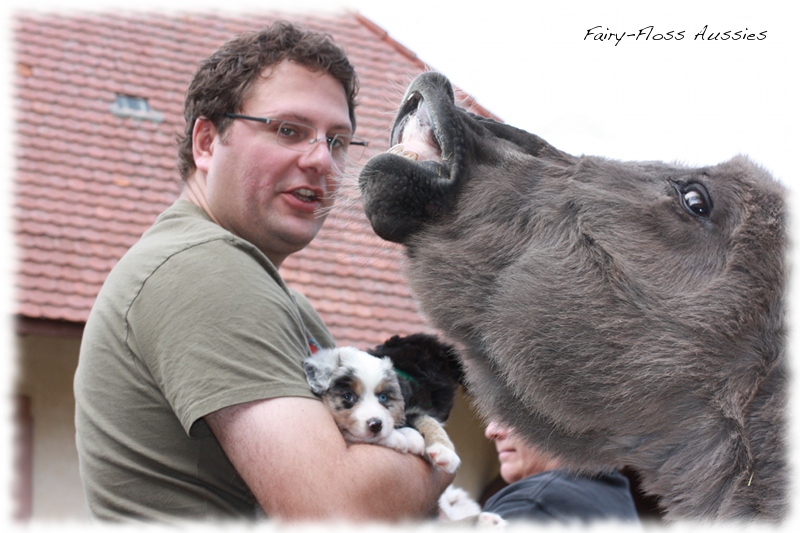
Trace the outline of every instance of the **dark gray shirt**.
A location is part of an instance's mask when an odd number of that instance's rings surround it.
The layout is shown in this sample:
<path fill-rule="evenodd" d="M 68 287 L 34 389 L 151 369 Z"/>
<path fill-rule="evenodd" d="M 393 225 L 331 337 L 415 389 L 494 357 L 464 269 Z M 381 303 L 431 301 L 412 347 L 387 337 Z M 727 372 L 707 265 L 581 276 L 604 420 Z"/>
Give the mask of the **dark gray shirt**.
<path fill-rule="evenodd" d="M 632 522 L 638 522 L 638 517 L 627 479 L 617 471 L 595 477 L 577 476 L 562 470 L 553 470 L 525 478 L 502 489 L 492 496 L 486 503 L 482 510 L 495 513 L 507 520 L 524 520 L 544 522 L 574 523 L 578 522 L 587 523 L 606 520 Z"/>

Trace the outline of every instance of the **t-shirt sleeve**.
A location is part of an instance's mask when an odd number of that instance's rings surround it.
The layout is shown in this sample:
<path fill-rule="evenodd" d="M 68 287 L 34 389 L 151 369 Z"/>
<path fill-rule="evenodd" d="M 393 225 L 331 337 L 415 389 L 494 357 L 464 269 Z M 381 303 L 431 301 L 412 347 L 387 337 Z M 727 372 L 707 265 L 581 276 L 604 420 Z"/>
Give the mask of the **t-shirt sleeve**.
<path fill-rule="evenodd" d="M 144 284 L 129 312 L 129 343 L 134 354 L 141 358 L 142 372 L 149 372 L 189 435 L 193 424 L 203 416 L 225 407 L 254 400 L 286 396 L 313 397 L 306 381 L 301 362 L 308 354 L 308 335 L 294 300 L 272 272 L 251 253 L 223 239 L 217 239 L 190 248 L 172 256 L 160 266 Z"/>

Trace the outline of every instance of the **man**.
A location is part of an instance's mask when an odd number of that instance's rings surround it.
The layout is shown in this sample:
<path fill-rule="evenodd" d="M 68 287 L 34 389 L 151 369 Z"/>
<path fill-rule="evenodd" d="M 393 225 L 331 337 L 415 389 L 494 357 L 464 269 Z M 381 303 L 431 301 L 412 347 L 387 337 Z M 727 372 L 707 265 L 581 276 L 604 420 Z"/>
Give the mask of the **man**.
<path fill-rule="evenodd" d="M 264 31 L 246 34 L 227 43 L 200 65 L 186 95 L 187 130 L 179 148 L 179 164 L 186 186 L 180 199 L 164 213 L 110 273 L 87 322 L 75 382 L 77 442 L 82 476 L 91 513 L 100 519 L 173 521 L 185 519 L 269 516 L 282 519 L 399 520 L 426 517 L 435 512 L 438 496 L 453 479 L 419 457 L 368 444 L 347 447 L 328 410 L 310 393 L 301 364 L 316 346 L 334 346 L 334 340 L 306 298 L 285 286 L 278 271 L 285 258 L 305 247 L 317 234 L 336 193 L 336 174 L 359 141 L 352 138 L 357 78 L 343 51 L 322 34 L 301 31 L 287 23 L 277 23 Z"/>
<path fill-rule="evenodd" d="M 484 505 L 483 511 L 496 513 L 506 520 L 521 520 L 569 523 L 611 520 L 630 522 L 638 522 L 638 517 L 627 479 L 616 470 L 595 476 L 573 475 L 562 469 L 562 463 L 556 456 L 548 454 L 525 442 L 500 422 L 492 420 L 485 430 L 486 437 L 495 442 L 500 463 L 500 475 L 505 482 L 511 484 L 491 496 Z"/>

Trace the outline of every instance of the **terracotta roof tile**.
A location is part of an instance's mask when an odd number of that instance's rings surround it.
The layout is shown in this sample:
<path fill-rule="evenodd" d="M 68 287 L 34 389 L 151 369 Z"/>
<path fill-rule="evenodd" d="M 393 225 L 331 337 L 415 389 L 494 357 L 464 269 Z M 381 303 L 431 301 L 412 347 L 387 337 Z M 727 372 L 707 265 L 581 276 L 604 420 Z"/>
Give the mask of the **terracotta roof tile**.
<path fill-rule="evenodd" d="M 17 242 L 16 313 L 26 317 L 84 323 L 102 282 L 114 264 L 179 194 L 180 180 L 176 167 L 176 135 L 183 131 L 182 99 L 197 62 L 237 33 L 258 28 L 282 17 L 328 32 L 347 49 L 360 77 L 361 87 L 357 117 L 360 135 L 370 141 L 373 153 L 388 148 L 388 129 L 398 100 L 408 82 L 428 66 L 361 14 L 263 14 L 228 16 L 213 14 L 152 15 L 144 14 L 116 15 L 90 13 L 67 15 L 20 15 L 15 20 L 15 68 L 16 152 L 14 217 Z M 316 240 L 305 250 L 287 259 L 281 270 L 288 284 L 308 295 L 340 343 L 369 347 L 394 334 L 405 334 L 427 329 L 411 298 L 401 272 L 403 257 L 399 248 L 374 236 L 363 214 L 353 183 L 343 188 L 342 198 Z M 160 120 L 116 116 L 110 112 L 118 94 L 145 97 Z M 468 100 L 476 112 L 488 113 Z"/>

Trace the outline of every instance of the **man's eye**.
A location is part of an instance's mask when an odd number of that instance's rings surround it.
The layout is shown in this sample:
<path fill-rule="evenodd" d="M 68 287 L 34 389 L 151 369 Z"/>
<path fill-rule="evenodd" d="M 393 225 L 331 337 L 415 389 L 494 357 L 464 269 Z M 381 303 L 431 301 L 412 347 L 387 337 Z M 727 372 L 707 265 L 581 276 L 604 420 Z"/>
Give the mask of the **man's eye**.
<path fill-rule="evenodd" d="M 278 135 L 289 138 L 294 137 L 299 137 L 300 133 L 297 129 L 290 126 L 284 124 L 279 127 L 278 131 Z"/>
<path fill-rule="evenodd" d="M 328 144 L 331 150 L 340 150 L 346 148 L 348 145 L 346 138 L 342 138 L 344 137 L 337 135 L 327 139 Z"/>

